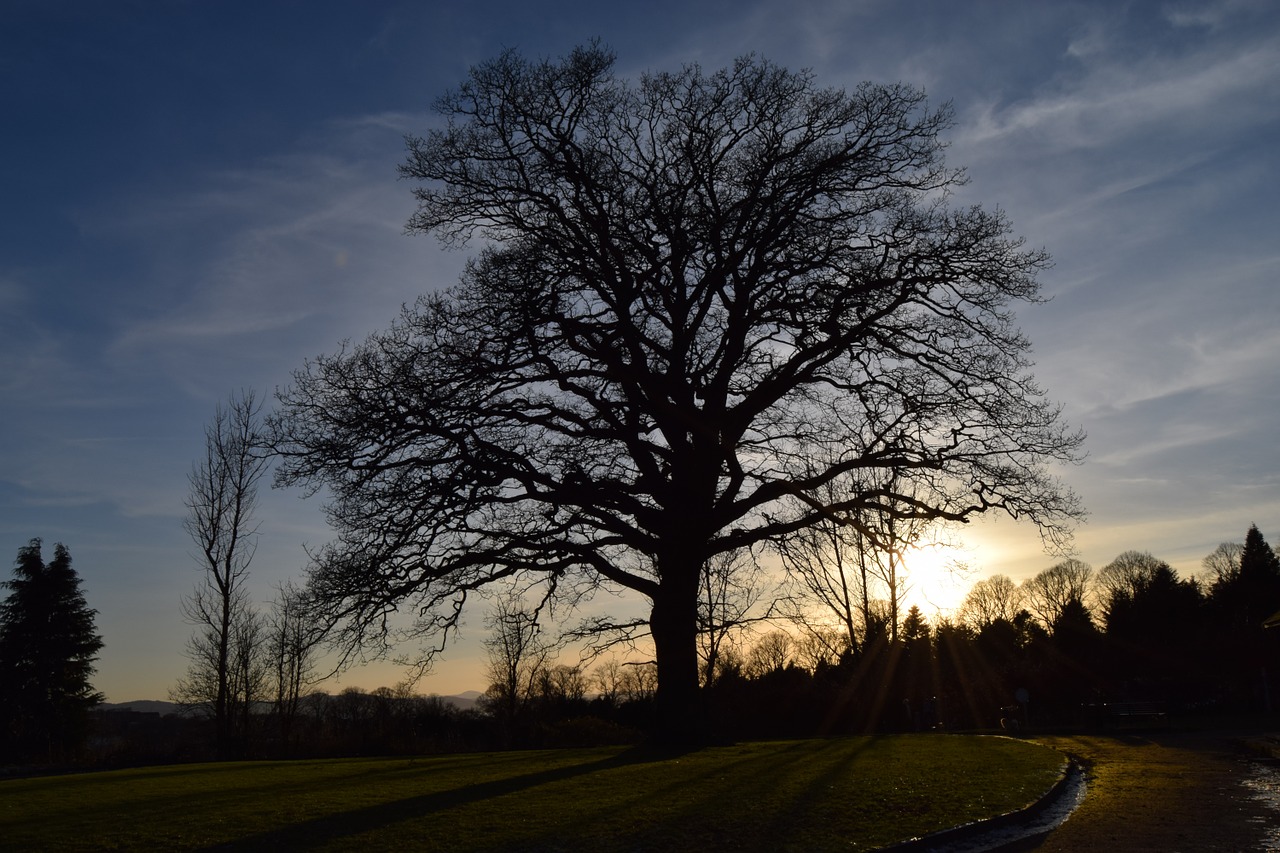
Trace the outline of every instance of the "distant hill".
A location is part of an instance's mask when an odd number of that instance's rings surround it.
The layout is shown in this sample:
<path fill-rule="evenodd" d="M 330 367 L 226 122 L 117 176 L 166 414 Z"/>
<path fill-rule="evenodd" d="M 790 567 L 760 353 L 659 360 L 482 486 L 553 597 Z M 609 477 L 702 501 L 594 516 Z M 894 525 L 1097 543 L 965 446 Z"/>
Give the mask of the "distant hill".
<path fill-rule="evenodd" d="M 469 710 L 475 707 L 483 692 L 472 690 L 458 694 L 438 697 L 443 701 L 461 710 Z"/>
<path fill-rule="evenodd" d="M 102 710 L 127 710 L 144 713 L 157 713 L 163 716 L 183 713 L 181 707 L 172 702 L 153 700 L 137 700 L 119 703 L 103 703 L 96 707 Z"/>

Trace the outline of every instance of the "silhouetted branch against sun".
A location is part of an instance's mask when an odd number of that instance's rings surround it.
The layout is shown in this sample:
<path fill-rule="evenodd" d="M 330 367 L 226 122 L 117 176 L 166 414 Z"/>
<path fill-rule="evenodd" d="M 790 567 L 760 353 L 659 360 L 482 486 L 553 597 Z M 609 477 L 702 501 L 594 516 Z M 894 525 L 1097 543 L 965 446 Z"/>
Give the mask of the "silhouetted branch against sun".
<path fill-rule="evenodd" d="M 963 521 L 993 509 L 1029 519 L 1056 538 L 1082 513 L 1076 498 L 1050 475 L 1047 465 L 1078 459 L 1082 436 L 1068 427 L 1029 376 L 1028 343 L 1015 327 L 1010 305 L 1038 298 L 1036 277 L 1048 256 L 1023 246 L 1000 211 L 948 208 L 946 191 L 964 179 L 941 158 L 951 113 L 908 85 L 862 84 L 849 91 L 821 88 L 813 77 L 750 56 L 709 74 L 695 66 L 620 80 L 610 51 L 594 43 L 557 60 L 531 60 L 509 51 L 474 68 L 463 84 L 437 101 L 446 126 L 409 140 L 402 171 L 419 203 L 407 229 L 453 242 L 485 240 L 455 288 L 408 306 L 392 328 L 299 370 L 274 420 L 280 484 L 325 488 L 337 541 L 310 570 L 318 606 L 357 643 L 377 638 L 386 612 L 402 607 L 442 616 L 422 623 L 436 633 L 458 624 L 449 601 L 496 580 L 533 574 L 555 577 L 565 591 L 598 584 L 633 590 L 649 599 L 663 719 L 672 737 L 697 736 L 699 588 L 706 561 L 730 551 L 759 547 L 824 520 L 876 513 L 903 521 Z M 826 487 L 848 481 L 868 486 L 836 490 L 831 501 Z"/>

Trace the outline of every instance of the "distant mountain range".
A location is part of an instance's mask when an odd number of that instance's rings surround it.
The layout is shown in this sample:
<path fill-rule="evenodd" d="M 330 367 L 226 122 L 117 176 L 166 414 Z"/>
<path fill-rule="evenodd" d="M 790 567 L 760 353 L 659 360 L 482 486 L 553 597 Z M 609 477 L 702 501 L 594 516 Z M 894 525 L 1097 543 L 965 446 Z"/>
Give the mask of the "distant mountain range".
<path fill-rule="evenodd" d="M 102 710 L 125 710 L 143 713 L 156 713 L 162 716 L 182 714 L 182 707 L 172 702 L 154 700 L 137 700 L 117 703 L 102 703 L 97 707 Z M 473 690 L 453 695 L 440 696 L 439 698 L 461 710 L 468 710 L 474 708 L 483 692 Z"/>

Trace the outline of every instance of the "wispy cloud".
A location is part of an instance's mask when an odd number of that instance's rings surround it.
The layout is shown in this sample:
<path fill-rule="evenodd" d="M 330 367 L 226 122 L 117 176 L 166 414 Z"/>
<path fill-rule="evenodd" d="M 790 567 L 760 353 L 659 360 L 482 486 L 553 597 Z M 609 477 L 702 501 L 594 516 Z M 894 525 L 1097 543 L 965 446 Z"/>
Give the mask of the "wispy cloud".
<path fill-rule="evenodd" d="M 1011 141 L 1023 147 L 1030 141 L 1047 154 L 1064 151 L 1098 150 L 1143 130 L 1162 129 L 1182 135 L 1208 134 L 1221 136 L 1268 118 L 1265 108 L 1280 101 L 1275 85 L 1280 82 L 1280 40 L 1273 38 L 1241 48 L 1208 50 L 1185 57 L 1161 57 L 1129 62 L 1118 61 L 1102 49 L 1086 58 L 1099 60 L 1084 70 L 1083 78 L 1059 84 L 1062 90 L 1045 93 L 1026 103 L 977 103 L 966 116 L 959 143 L 974 150 Z"/>
<path fill-rule="evenodd" d="M 1255 15 L 1272 10 L 1273 4 L 1268 0 L 1213 0 L 1202 2 L 1171 2 L 1162 7 L 1163 16 L 1175 27 L 1198 28 L 1217 30 L 1241 18 L 1247 19 Z"/>
<path fill-rule="evenodd" d="M 402 134 L 412 119 L 404 113 L 348 119 L 326 128 L 324 143 L 237 170 L 212 174 L 192 189 L 146 199 L 110 226 L 110 234 L 120 239 L 144 240 L 154 265 L 146 285 L 156 300 L 136 315 L 122 316 L 109 355 L 120 360 L 148 359 L 160 351 L 180 360 L 180 373 L 189 378 L 212 359 L 226 360 L 213 372 L 225 376 L 227 365 L 250 355 L 260 367 L 253 374 L 284 380 L 301 359 L 385 325 L 405 302 L 426 290 L 453 284 L 463 256 L 441 251 L 430 239 L 405 237 L 402 230 L 413 205 L 408 186 L 395 180 Z"/>

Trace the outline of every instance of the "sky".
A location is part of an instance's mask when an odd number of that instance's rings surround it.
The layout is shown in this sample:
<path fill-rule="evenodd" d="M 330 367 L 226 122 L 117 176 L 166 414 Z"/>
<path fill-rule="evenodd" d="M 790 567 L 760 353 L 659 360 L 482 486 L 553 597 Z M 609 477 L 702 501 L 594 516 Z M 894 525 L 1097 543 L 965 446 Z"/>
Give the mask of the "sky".
<path fill-rule="evenodd" d="M 406 136 L 438 125 L 431 102 L 505 47 L 553 58 L 597 37 L 616 51 L 624 77 L 696 63 L 712 71 L 749 52 L 815 75 L 823 86 L 904 81 L 955 107 L 947 164 L 966 168 L 970 180 L 955 201 L 1003 209 L 1029 246 L 1048 249 L 1055 265 L 1040 277 L 1047 302 L 1019 309 L 1019 324 L 1033 342 L 1037 379 L 1088 437 L 1085 463 L 1058 472 L 1091 512 L 1076 534 L 1077 556 L 1099 569 L 1125 550 L 1150 551 L 1189 577 L 1220 541 L 1242 541 L 1250 523 L 1280 544 L 1280 73 L 1280 5 L 1270 0 L 1187 0 L 1183 2 L 952 2 L 948 0 L 687 0 L 638 3 L 127 0 L 6 0 L 0 8 L 0 552 L 14 555 L 32 537 L 68 545 L 105 643 L 94 684 L 111 701 L 164 698 L 186 667 L 180 600 L 200 578 L 183 525 L 188 474 L 216 404 L 243 388 L 269 395 L 308 359 L 385 327 L 418 294 L 453 284 L 467 254 L 402 232 L 413 207 L 410 185 L 396 179 Z M 1053 564 L 1032 527 L 985 520 L 955 535 L 974 574 L 954 584 L 921 571 L 913 591 L 927 612 L 951 606 L 972 580 L 998 571 L 1020 581 Z M 261 494 L 261 537 L 252 572 L 258 601 L 305 568 L 305 549 L 328 539 L 319 501 L 270 489 Z M 479 689 L 480 613 L 469 619 L 462 643 L 418 685 L 426 693 Z M 398 671 L 379 665 L 348 673 L 328 689 L 395 683 Z"/>

